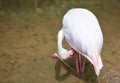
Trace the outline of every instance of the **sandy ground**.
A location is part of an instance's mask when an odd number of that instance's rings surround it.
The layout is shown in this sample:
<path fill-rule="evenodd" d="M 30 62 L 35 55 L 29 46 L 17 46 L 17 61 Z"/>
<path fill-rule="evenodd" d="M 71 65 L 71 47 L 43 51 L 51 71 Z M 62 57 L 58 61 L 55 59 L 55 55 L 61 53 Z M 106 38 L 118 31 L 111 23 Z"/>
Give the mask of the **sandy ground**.
<path fill-rule="evenodd" d="M 30 12 L 29 13 L 19 12 L 15 13 L 13 12 L 1 11 L 0 14 L 0 83 L 120 83 L 120 9 L 119 2 L 114 2 L 113 5 L 109 6 L 105 6 L 104 5 L 105 4 L 97 4 L 99 5 L 103 5 L 105 7 L 104 8 L 100 8 L 97 6 L 96 11 L 93 6 L 87 9 L 89 9 L 96 14 L 100 23 L 103 32 L 104 38 L 104 44 L 102 52 L 102 58 L 104 66 L 101 72 L 99 77 L 96 76 L 94 72 L 93 67 L 89 62 L 86 63 L 86 67 L 84 75 L 80 75 L 78 76 L 73 73 L 58 61 L 50 57 L 52 56 L 50 55 L 57 51 L 57 45 L 56 36 L 61 27 L 61 22 L 63 14 L 59 15 L 55 15 L 51 13 L 49 14 L 45 12 L 42 14 Z M 69 60 L 66 61 L 74 67 L 74 63 L 73 59 Z M 64 47 L 69 48 L 65 42 Z"/>

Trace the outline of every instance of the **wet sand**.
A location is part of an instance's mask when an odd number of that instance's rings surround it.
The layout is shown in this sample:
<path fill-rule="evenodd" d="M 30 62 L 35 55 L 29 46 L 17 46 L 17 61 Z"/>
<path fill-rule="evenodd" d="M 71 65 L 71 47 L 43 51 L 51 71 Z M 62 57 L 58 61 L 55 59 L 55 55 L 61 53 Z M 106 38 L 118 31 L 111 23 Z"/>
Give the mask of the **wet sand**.
<path fill-rule="evenodd" d="M 61 6 L 61 8 L 63 7 L 67 7 L 65 10 L 64 8 L 59 10 L 53 6 L 50 6 L 50 9 L 46 8 L 42 9 L 37 8 L 36 12 L 30 11 L 29 10 L 27 14 L 25 11 L 14 12 L 12 11 L 3 11 L 5 10 L 0 11 L 0 83 L 120 83 L 120 9 L 119 2 L 120 1 L 116 0 L 115 1 L 97 2 L 81 2 L 81 6 L 76 6 L 72 3 L 68 3 L 74 5 L 69 7 L 65 6 Z M 85 73 L 78 76 L 65 67 L 65 66 L 58 61 L 50 57 L 52 56 L 50 55 L 57 51 L 57 41 L 56 39 L 57 33 L 60 29 L 62 25 L 61 23 L 62 17 L 67 10 L 74 7 L 84 7 L 92 11 L 97 17 L 101 26 L 103 32 L 104 38 L 104 44 L 102 52 L 102 58 L 104 66 L 101 72 L 99 77 L 96 76 L 92 66 L 87 60 L 86 66 Z M 71 66 L 75 67 L 74 61 L 72 58 L 71 60 L 67 60 L 67 62 L 72 65 Z M 64 41 L 64 47 L 68 48 L 69 49 L 70 48 Z M 67 3 L 63 3 L 68 5 Z"/>

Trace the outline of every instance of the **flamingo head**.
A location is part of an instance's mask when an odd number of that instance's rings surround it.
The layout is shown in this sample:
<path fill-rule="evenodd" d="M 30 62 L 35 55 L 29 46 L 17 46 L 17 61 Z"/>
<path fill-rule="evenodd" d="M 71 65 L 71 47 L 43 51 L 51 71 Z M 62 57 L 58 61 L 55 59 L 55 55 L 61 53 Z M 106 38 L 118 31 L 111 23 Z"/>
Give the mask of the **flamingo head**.
<path fill-rule="evenodd" d="M 73 50 L 69 50 L 69 51 L 63 48 L 61 49 L 60 50 L 59 48 L 58 53 L 61 58 L 65 60 L 66 59 L 70 58 L 71 54 L 72 56 L 74 52 Z"/>

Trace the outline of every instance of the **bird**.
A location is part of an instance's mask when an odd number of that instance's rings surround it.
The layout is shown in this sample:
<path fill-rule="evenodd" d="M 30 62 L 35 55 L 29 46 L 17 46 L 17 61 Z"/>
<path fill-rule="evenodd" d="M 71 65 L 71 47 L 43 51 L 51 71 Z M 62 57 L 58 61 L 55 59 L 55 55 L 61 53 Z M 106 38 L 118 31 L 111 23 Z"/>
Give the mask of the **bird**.
<path fill-rule="evenodd" d="M 53 54 L 52 56 L 59 59 L 62 62 L 68 67 L 72 70 L 74 71 L 73 68 L 64 61 L 65 60 L 70 58 L 74 55 L 75 55 L 76 73 L 79 74 L 80 72 L 84 72 L 84 69 L 86 61 L 87 60 L 93 65 L 96 75 L 99 76 L 100 72 L 100 71 L 103 67 L 102 59 L 101 57 L 101 53 L 103 45 L 103 36 L 101 28 L 96 16 L 89 10 L 84 8 L 75 8 L 68 10 L 68 11 L 63 17 L 62 23 L 62 27 L 58 32 L 57 38 L 58 52 Z M 62 42 L 64 38 L 65 38 L 68 44 L 71 48 L 70 50 L 65 49 L 62 44 Z M 81 57 L 84 57 L 83 63 L 82 64 L 81 60 L 82 62 Z"/>

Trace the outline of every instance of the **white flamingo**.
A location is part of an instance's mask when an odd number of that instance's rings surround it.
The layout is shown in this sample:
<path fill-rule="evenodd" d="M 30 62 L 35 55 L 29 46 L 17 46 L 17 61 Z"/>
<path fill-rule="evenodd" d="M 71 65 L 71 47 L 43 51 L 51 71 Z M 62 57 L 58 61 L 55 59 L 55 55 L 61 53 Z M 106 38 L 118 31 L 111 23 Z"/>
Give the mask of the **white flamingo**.
<path fill-rule="evenodd" d="M 98 77 L 103 66 L 102 62 L 101 57 L 100 55 L 103 44 L 103 37 L 101 29 L 97 19 L 93 13 L 86 9 L 80 8 L 75 8 L 70 10 L 64 15 L 63 20 L 63 25 L 62 29 L 58 32 L 58 54 L 56 53 L 53 54 L 53 57 L 55 57 L 59 59 L 67 66 L 74 71 L 64 60 L 69 58 L 74 54 L 76 54 L 75 60 L 76 66 L 76 71 L 78 75 L 80 72 L 84 72 L 84 66 L 87 58 L 92 64 L 94 68 L 96 74 Z M 64 40 L 64 36 L 69 45 L 70 45 L 72 49 L 70 50 L 69 51 L 64 48 L 63 49 L 62 42 L 63 38 Z M 83 63 L 81 63 L 81 60 L 79 60 L 80 55 L 84 56 L 85 58 Z"/>

